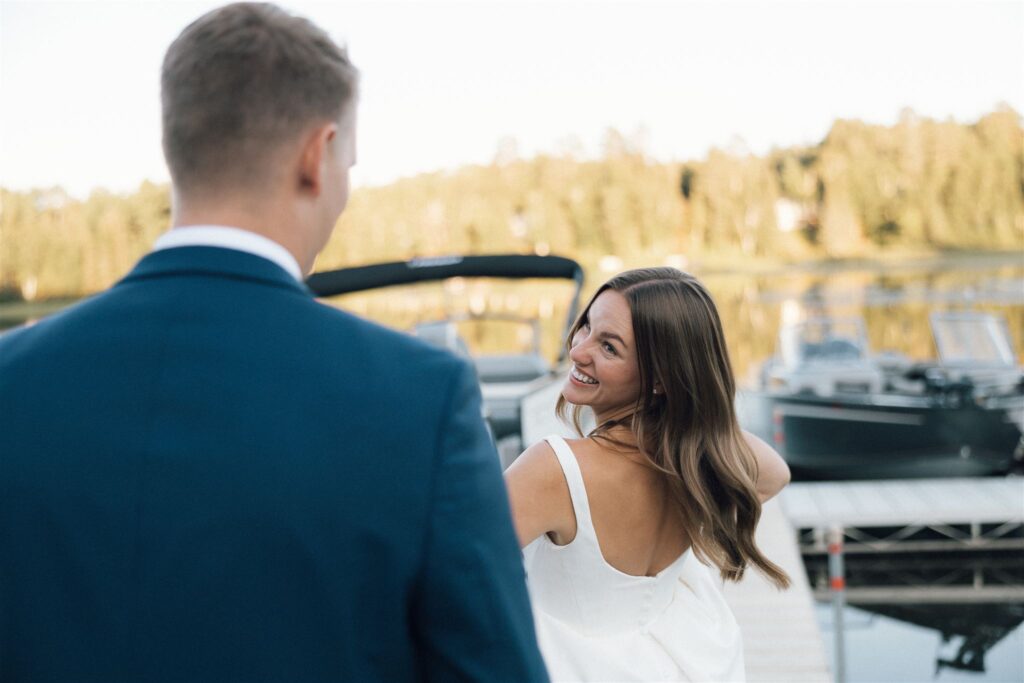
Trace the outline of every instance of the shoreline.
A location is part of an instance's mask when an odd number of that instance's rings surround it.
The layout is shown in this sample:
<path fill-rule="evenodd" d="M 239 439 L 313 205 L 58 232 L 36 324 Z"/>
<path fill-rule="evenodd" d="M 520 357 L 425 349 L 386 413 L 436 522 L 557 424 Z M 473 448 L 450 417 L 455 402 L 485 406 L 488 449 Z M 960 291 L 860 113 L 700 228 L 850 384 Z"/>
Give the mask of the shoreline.
<path fill-rule="evenodd" d="M 910 250 L 897 253 L 881 253 L 861 256 L 836 258 L 820 257 L 803 260 L 785 260 L 768 257 L 754 257 L 737 254 L 716 254 L 693 259 L 686 268 L 701 277 L 716 276 L 755 276 L 806 273 L 820 273 L 825 274 L 862 271 L 875 272 L 902 272 L 924 270 L 976 270 L 1007 266 L 1024 268 L 1024 251 L 1002 250 L 995 251 L 981 250 Z M 53 312 L 98 292 L 86 292 L 79 294 L 29 300 L 13 298 L 0 300 L 0 322 L 5 318 L 24 317 Z M 623 269 L 653 263 L 658 257 L 634 256 L 623 258 Z M 600 268 L 595 267 L 588 270 L 588 278 L 601 273 Z M 589 258 L 579 257 L 580 261 L 587 262 Z"/>
<path fill-rule="evenodd" d="M 892 272 L 926 270 L 975 270 L 1006 266 L 1024 267 L 1024 251 L 1004 250 L 992 251 L 980 250 L 919 251 L 915 250 L 890 254 L 882 253 L 851 257 L 834 258 L 824 257 L 802 260 L 780 260 L 769 258 L 723 256 L 695 259 L 691 267 L 701 275 L 768 275 L 784 273 L 829 273 L 867 271 Z"/>

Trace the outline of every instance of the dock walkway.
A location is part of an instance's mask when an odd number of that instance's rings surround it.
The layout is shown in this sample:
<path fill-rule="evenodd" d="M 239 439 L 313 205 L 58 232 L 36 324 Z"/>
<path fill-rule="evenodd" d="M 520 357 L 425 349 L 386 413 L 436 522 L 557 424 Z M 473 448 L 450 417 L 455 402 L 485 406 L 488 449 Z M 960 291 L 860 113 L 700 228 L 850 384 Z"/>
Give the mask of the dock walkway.
<path fill-rule="evenodd" d="M 779 591 L 757 572 L 751 569 L 740 583 L 726 583 L 723 592 L 740 625 L 744 639 L 747 680 L 751 683 L 818 682 L 831 680 L 821 633 L 814 610 L 813 597 L 793 530 L 776 499 L 765 504 L 756 536 L 759 548 L 774 562 L 782 567 L 790 577 L 792 585 L 787 591 Z"/>

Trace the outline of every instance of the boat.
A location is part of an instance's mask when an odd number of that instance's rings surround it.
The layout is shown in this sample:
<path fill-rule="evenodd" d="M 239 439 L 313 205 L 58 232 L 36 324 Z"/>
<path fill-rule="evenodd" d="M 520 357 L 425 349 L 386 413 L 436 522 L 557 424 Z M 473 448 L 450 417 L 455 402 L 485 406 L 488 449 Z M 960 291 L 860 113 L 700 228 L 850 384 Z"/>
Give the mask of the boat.
<path fill-rule="evenodd" d="M 916 362 L 895 353 L 870 354 L 863 319 L 813 318 L 781 329 L 776 355 L 762 366 L 758 389 L 744 394 L 749 429 L 771 441 L 787 461 L 796 478 L 840 480 L 1004 475 L 1019 468 L 1024 460 L 1024 375 L 1016 360 L 1005 322 L 994 314 L 975 312 L 931 314 L 930 322 L 939 357 L 933 362 Z"/>
<path fill-rule="evenodd" d="M 522 400 L 564 377 L 567 358 L 564 347 L 553 364 L 540 353 L 540 328 L 538 319 L 482 311 L 449 313 L 440 319 L 417 321 L 408 332 L 428 342 L 447 349 L 472 361 L 480 384 L 485 419 L 505 466 L 523 449 L 522 426 Z M 314 273 L 307 280 L 306 284 L 317 297 L 324 298 L 394 286 L 446 281 L 454 278 L 561 279 L 574 283 L 564 328 L 566 334 L 576 318 L 585 274 L 580 264 L 571 259 L 554 255 L 500 254 L 496 255 L 450 256 L 388 262 Z M 460 323 L 483 320 L 510 322 L 528 326 L 532 331 L 532 345 L 528 351 L 496 354 L 471 354 L 468 346 L 457 330 Z"/>

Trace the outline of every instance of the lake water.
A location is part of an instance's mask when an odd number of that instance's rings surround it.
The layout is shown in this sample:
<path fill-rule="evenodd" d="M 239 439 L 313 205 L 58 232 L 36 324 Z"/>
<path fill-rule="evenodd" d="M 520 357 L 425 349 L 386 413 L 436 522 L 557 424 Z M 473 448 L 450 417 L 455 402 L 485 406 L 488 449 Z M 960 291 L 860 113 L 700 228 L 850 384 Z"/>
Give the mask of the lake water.
<path fill-rule="evenodd" d="M 892 350 L 923 361 L 936 356 L 927 316 L 932 312 L 970 309 L 1000 313 L 1006 320 L 1020 359 L 1024 350 L 1024 254 L 919 261 L 873 267 L 844 265 L 798 267 L 758 273 L 708 273 L 701 276 L 717 302 L 739 383 L 750 385 L 760 364 L 773 353 L 780 325 L 806 317 L 825 315 L 864 318 L 873 351 Z M 329 303 L 400 329 L 411 329 L 418 321 L 442 319 L 452 314 L 494 314 L 537 321 L 540 332 L 537 345 L 544 356 L 554 361 L 561 349 L 571 285 L 555 281 L 532 280 L 519 282 L 455 279 L 447 283 L 388 289 L 337 297 Z M 458 328 L 474 354 L 529 347 L 534 341 L 530 325 L 505 322 L 466 320 Z M 0 303 L 0 330 L 51 313 L 70 302 L 28 304 Z M 609 274 L 590 272 L 583 294 L 584 301 Z"/>
<path fill-rule="evenodd" d="M 738 381 L 749 386 L 761 362 L 773 353 L 780 326 L 804 317 L 825 315 L 864 318 L 873 351 L 891 350 L 922 360 L 936 357 L 928 320 L 931 312 L 970 309 L 1000 313 L 1006 320 L 1018 354 L 1024 349 L 1024 254 L 912 262 L 880 267 L 820 266 L 751 273 L 709 273 L 700 275 L 717 301 Z M 418 320 L 444 318 L 448 312 L 485 312 L 540 320 L 540 349 L 545 358 L 555 359 L 562 347 L 566 313 L 572 286 L 554 281 L 528 281 L 518 284 L 457 280 L 444 285 L 428 285 L 338 297 L 336 304 L 402 329 L 411 329 Z M 461 322 L 459 331 L 475 354 L 529 345 L 531 330 L 502 323 Z M 609 274 L 591 271 L 584 289 L 584 301 Z"/>
<path fill-rule="evenodd" d="M 1000 313 L 1006 320 L 1019 360 L 1024 349 L 1024 255 L 906 263 L 883 268 L 841 266 L 800 268 L 754 274 L 710 273 L 702 277 L 718 303 L 739 382 L 750 386 L 761 362 L 773 353 L 778 330 L 786 322 L 819 315 L 863 317 L 873 351 L 891 350 L 922 360 L 936 357 L 927 317 L 931 312 L 970 309 Z M 848 682 L 976 681 L 985 683 L 1024 682 L 1024 600 L 997 603 L 851 606 L 845 610 Z M 449 312 L 491 312 L 539 320 L 540 337 L 534 340 L 529 324 L 461 322 L 459 331 L 475 353 L 527 347 L 535 341 L 543 354 L 554 360 L 561 346 L 570 286 L 532 280 L 519 286 L 460 280 L 443 285 L 387 290 L 338 298 L 330 303 L 405 330 L 419 320 L 443 318 Z M 70 302 L 34 304 L 0 304 L 0 330 L 52 313 Z M 827 650 L 832 649 L 832 608 L 823 603 L 816 607 Z M 974 559 L 966 558 L 949 566 L 950 575 L 970 571 Z M 588 295 L 604 278 L 600 273 L 590 275 L 584 295 Z M 1024 590 L 1024 577 L 1011 574 L 1018 590 Z M 1019 552 L 1010 561 L 1024 568 L 1024 559 Z M 982 645 L 984 657 L 976 656 Z"/>
<path fill-rule="evenodd" d="M 974 551 L 961 549 L 927 553 L 847 554 L 846 571 L 849 604 L 842 615 L 847 680 L 851 683 L 883 682 L 970 681 L 1007 683 L 1024 681 L 1024 557 L 1020 550 Z M 819 594 L 828 595 L 827 560 L 822 554 L 804 557 L 809 581 Z M 830 602 L 818 602 L 816 611 L 830 663 L 834 655 L 835 622 Z M 927 603 L 907 596 L 926 594 Z M 1009 533 L 1019 539 L 1024 537 L 1019 528 Z"/>
<path fill-rule="evenodd" d="M 1019 683 L 1024 680 L 1024 630 L 1019 625 L 988 648 L 981 659 L 957 656 L 963 651 L 972 652 L 969 641 L 985 641 L 993 621 L 982 616 L 976 619 L 970 635 L 955 634 L 946 639 L 940 630 L 884 614 L 885 604 L 871 608 L 848 606 L 844 612 L 844 626 L 846 661 L 846 680 L 850 683 L 923 683 L 933 681 L 973 681 L 987 683 Z M 1024 603 L 970 604 L 969 609 L 993 616 L 1016 615 L 1017 624 L 1024 616 Z M 816 610 L 830 663 L 833 656 L 833 616 L 831 604 L 817 603 Z M 961 604 L 919 606 L 920 611 L 941 614 L 957 611 L 968 611 Z M 956 668 L 951 664 L 959 659 L 969 666 L 981 668 L 975 671 Z"/>

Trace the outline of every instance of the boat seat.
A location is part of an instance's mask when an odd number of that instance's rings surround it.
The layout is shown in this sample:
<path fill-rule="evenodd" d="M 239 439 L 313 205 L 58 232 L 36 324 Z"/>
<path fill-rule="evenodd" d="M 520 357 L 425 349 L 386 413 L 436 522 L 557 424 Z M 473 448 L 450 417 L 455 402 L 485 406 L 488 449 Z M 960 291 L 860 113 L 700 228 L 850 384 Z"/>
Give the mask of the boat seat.
<path fill-rule="evenodd" d="M 413 332 L 416 337 L 441 348 L 445 348 L 465 358 L 471 358 L 471 353 L 465 341 L 457 332 L 455 325 L 448 321 L 439 321 L 435 322 L 421 323 L 415 326 Z"/>
<path fill-rule="evenodd" d="M 507 354 L 499 355 L 480 356 L 474 359 L 480 382 L 489 383 L 527 382 L 546 375 L 551 371 L 549 364 L 537 354 Z"/>

